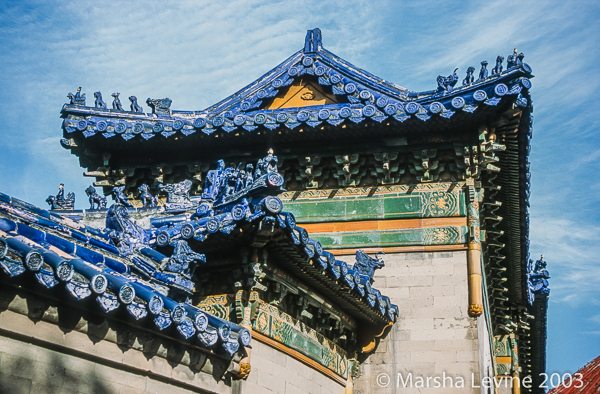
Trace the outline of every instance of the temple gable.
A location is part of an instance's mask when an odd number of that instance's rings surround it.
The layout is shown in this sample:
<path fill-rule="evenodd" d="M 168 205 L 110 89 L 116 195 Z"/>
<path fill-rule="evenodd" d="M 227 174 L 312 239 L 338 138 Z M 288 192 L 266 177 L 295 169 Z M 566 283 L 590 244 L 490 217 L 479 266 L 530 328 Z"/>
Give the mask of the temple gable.
<path fill-rule="evenodd" d="M 333 104 L 338 104 L 341 100 L 331 93 L 327 93 L 325 89 L 307 79 L 301 79 L 294 82 L 291 86 L 274 97 L 272 102 L 267 104 L 266 109 L 278 109 L 304 107 Z"/>

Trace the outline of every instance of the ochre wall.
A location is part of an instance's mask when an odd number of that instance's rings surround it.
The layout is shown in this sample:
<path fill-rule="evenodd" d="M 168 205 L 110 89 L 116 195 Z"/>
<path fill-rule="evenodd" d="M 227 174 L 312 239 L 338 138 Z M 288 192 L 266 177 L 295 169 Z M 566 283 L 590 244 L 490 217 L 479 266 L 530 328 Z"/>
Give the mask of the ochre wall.
<path fill-rule="evenodd" d="M 354 394 L 381 393 L 479 393 L 479 389 L 472 389 L 471 377 L 473 373 L 477 382 L 479 378 L 478 365 L 478 345 L 476 319 L 468 317 L 468 308 L 466 251 L 387 254 L 383 257 L 386 266 L 376 272 L 374 286 L 398 305 L 400 312 L 399 320 L 381 341 L 376 349 L 359 368 L 359 372 L 354 381 Z M 456 382 L 456 376 L 462 376 L 465 380 L 465 388 L 433 388 L 434 380 L 430 381 L 430 389 L 415 388 L 417 376 L 443 378 L 444 372 Z M 396 387 L 399 373 L 405 382 L 412 371 L 413 388 L 405 387 L 400 381 L 400 387 Z M 377 376 L 384 373 L 392 379 L 385 389 L 377 383 Z M 354 256 L 337 256 L 350 263 L 354 260 Z M 385 383 L 385 377 L 381 377 L 380 383 Z"/>

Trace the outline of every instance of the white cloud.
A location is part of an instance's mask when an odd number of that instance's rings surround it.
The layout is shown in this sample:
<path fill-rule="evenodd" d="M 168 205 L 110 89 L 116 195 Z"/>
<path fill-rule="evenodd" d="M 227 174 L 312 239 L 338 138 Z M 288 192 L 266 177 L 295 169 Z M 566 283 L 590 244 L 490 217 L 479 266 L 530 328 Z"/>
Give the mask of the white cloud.
<path fill-rule="evenodd" d="M 598 331 L 584 331 L 580 333 L 582 334 L 596 335 L 600 336 L 600 330 Z"/>
<path fill-rule="evenodd" d="M 553 217 L 538 218 L 532 225 L 530 233 L 532 257 L 537 258 L 537 252 L 543 253 L 548 264 L 548 269 L 552 277 L 550 281 L 551 285 L 551 302 L 562 302 L 576 304 L 590 298 L 600 298 L 600 287 L 596 284 L 600 283 L 600 226 L 575 222 L 570 220 Z"/>

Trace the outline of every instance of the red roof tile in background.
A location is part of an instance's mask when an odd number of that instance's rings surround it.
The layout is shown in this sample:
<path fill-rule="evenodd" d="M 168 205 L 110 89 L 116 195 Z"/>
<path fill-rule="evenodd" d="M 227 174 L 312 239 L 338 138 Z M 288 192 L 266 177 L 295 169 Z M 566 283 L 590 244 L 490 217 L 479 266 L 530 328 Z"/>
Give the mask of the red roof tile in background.
<path fill-rule="evenodd" d="M 600 394 L 600 356 L 599 356 L 575 373 L 572 378 L 567 380 L 548 392 L 547 394 Z"/>

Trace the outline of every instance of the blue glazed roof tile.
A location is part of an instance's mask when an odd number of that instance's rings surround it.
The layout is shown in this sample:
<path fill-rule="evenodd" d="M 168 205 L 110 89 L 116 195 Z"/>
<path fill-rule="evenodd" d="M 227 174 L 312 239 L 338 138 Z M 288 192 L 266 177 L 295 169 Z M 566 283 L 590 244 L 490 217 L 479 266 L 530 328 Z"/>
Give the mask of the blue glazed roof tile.
<path fill-rule="evenodd" d="M 236 324 L 220 319 L 193 306 L 179 303 L 164 294 L 164 290 L 151 283 L 130 275 L 129 264 L 123 261 L 117 250 L 101 231 L 82 225 L 60 216 L 0 194 L 0 271 L 11 277 L 33 274 L 42 286 L 49 288 L 62 284 L 77 301 L 94 295 L 100 307 L 107 313 L 123 306 L 137 321 L 150 316 L 160 331 L 173 324 L 177 324 L 177 330 L 186 340 L 195 335 L 200 346 L 207 347 L 207 338 L 212 338 L 212 332 L 220 330 L 229 334 L 211 339 L 210 346 L 220 344 L 226 354 L 233 356 L 240 348 L 240 344 L 247 346 L 250 341 L 250 331 Z"/>
<path fill-rule="evenodd" d="M 25 275 L 29 270 L 43 287 L 50 288 L 63 284 L 78 301 L 94 295 L 102 309 L 107 313 L 122 306 L 138 321 L 150 316 L 160 330 L 175 323 L 178 333 L 187 339 L 195 335 L 203 345 L 218 346 L 232 356 L 238 350 L 240 341 L 246 346 L 251 337 L 245 328 L 218 318 L 190 305 L 177 302 L 193 293 L 192 273 L 198 262 L 206 262 L 205 255 L 194 252 L 208 245 L 230 248 L 225 241 L 237 227 L 249 225 L 256 230 L 249 241 L 253 247 L 268 247 L 278 262 L 349 310 L 374 324 L 395 322 L 398 308 L 383 300 L 378 290 L 371 287 L 374 269 L 383 266 L 382 261 L 357 253 L 357 262 L 351 267 L 324 250 L 319 241 L 312 239 L 304 228 L 297 226 L 293 215 L 282 211 L 282 202 L 276 195 L 283 191 L 284 177 L 276 171 L 277 157 L 270 153 L 258 162 L 252 179 L 245 176 L 235 179 L 236 186 L 242 181 L 243 187 L 230 189 L 230 178 L 225 182 L 225 174 L 233 173 L 233 168 L 215 170 L 199 201 L 184 206 L 174 202 L 165 204 L 164 209 L 173 211 L 167 217 L 151 219 L 154 229 L 143 229 L 130 220 L 128 208 L 116 203 L 106 213 L 106 229 L 98 230 L 61 216 L 21 202 L 4 195 L 0 207 L 0 265 L 10 277 Z M 180 188 L 191 187 L 191 182 L 185 181 L 180 184 L 164 186 L 173 193 L 181 193 Z M 174 248 L 173 256 L 168 257 L 153 248 L 171 244 Z M 332 114 L 321 112 L 319 117 L 324 118 Z"/>
<path fill-rule="evenodd" d="M 357 124 L 370 119 L 381 123 L 389 116 L 401 123 L 412 117 L 425 122 L 437 117 L 448 119 L 459 110 L 466 113 L 475 113 L 479 110 L 478 102 L 493 106 L 497 105 L 504 97 L 515 96 L 531 87 L 531 69 L 525 63 L 484 79 L 446 91 L 434 90 L 423 92 L 414 92 L 385 80 L 357 67 L 328 51 L 320 45 L 315 51 L 307 52 L 300 50 L 261 77 L 227 98 L 201 111 L 171 111 L 171 116 L 158 118 L 151 114 L 128 112 L 66 104 L 61 112 L 65 118 L 63 125 L 66 135 L 79 132 L 87 139 L 101 133 L 106 139 L 118 134 L 126 141 L 134 139 L 138 135 L 146 141 L 160 132 L 165 138 L 177 133 L 187 136 L 199 130 L 208 135 L 219 129 L 229 133 L 241 127 L 250 132 L 261 126 L 270 129 L 276 129 L 282 123 L 292 130 L 303 123 L 314 128 L 325 120 L 336 127 L 347 119 Z M 321 117 L 321 110 L 333 111 L 349 104 L 330 104 L 300 108 L 260 109 L 264 101 L 276 96 L 282 89 L 307 76 L 315 76 L 317 84 L 350 103 L 355 113 L 351 116 Z"/>

